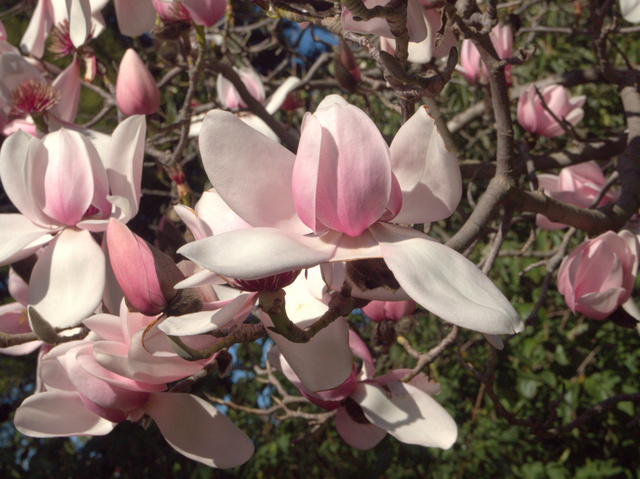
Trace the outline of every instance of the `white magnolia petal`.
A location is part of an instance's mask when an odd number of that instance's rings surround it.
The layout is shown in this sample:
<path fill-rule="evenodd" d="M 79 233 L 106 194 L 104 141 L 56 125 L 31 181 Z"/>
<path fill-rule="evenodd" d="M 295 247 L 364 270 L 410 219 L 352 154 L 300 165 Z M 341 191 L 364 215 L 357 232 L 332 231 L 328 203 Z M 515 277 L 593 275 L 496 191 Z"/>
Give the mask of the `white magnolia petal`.
<path fill-rule="evenodd" d="M 286 79 L 276 90 L 273 94 L 267 101 L 265 105 L 265 110 L 272 115 L 281 107 L 289 93 L 294 90 L 302 83 L 301 79 L 294 76 L 291 76 Z"/>
<path fill-rule="evenodd" d="M 208 176 L 216 190 L 227 204 L 242 218 L 252 226 L 275 227 L 302 234 L 310 231 L 298 218 L 293 201 L 291 180 L 295 155 L 246 124 L 231 113 L 217 110 L 208 113 L 203 122 L 199 142 L 203 163 Z M 252 187 L 246 188 L 249 183 Z"/>
<path fill-rule="evenodd" d="M 524 330 L 524 324 L 513 307 L 492 281 L 471 262 L 459 253 L 410 228 L 379 224 L 371 228 L 376 238 L 380 242 L 385 262 L 401 286 L 416 302 L 443 319 L 459 326 L 488 334 L 512 334 Z"/>
<path fill-rule="evenodd" d="M 455 442 L 457 437 L 457 427 L 454 420 L 444 408 L 426 393 L 411 385 L 398 382 L 391 382 L 386 385 L 391 391 L 390 398 L 386 391 L 379 386 L 373 384 L 363 383 L 358 384 L 351 396 L 360 406 L 368 420 L 377 426 L 383 429 L 400 441 L 409 444 L 415 444 L 427 447 L 437 447 L 448 450 Z"/>
<path fill-rule="evenodd" d="M 145 407 L 146 412 L 154 419 L 165 439 L 176 450 L 187 457 L 213 467 L 224 468 L 230 468 L 238 466 L 246 462 L 253 455 L 254 447 L 250 439 L 225 416 L 212 405 L 193 395 L 181 393 L 158 393 L 151 396 Z"/>
<path fill-rule="evenodd" d="M 0 214 L 0 266 L 13 263 L 30 255 L 39 247 L 53 239 L 52 230 L 48 230 L 35 225 L 31 221 L 21 214 Z"/>
<path fill-rule="evenodd" d="M 144 152 L 146 129 L 146 121 L 144 115 L 136 115 L 128 118 L 118 125 L 114 131 L 109 144 L 107 155 L 107 174 L 112 195 L 124 197 L 128 200 L 130 210 L 124 214 L 122 221 L 126 223 L 130 219 L 137 214 L 141 191 L 142 164 L 144 157 Z"/>
<path fill-rule="evenodd" d="M 225 305 L 221 308 L 214 311 L 202 311 L 175 317 L 171 316 L 165 319 L 157 328 L 169 335 L 179 336 L 186 335 L 184 336 L 202 334 L 216 330 L 222 327 L 244 321 L 249 314 L 258 297 L 255 293 L 243 293 Z"/>
<path fill-rule="evenodd" d="M 53 326 L 63 328 L 79 325 L 81 321 L 93 313 L 101 301 L 105 283 L 105 258 L 101 248 L 94 240 L 89 232 L 69 228 L 60 233 L 39 258 L 32 272 L 29 293 L 29 304 L 35 308 L 39 314 Z"/>
<path fill-rule="evenodd" d="M 286 361 L 297 375 L 304 387 L 313 392 L 332 389 L 342 384 L 350 377 L 353 367 L 353 356 L 348 344 L 349 331 L 345 318 L 339 318 L 317 334 L 308 343 L 294 343 L 286 339 L 280 334 L 267 330 L 269 336 L 273 339 Z M 297 318 L 290 318 L 296 325 L 302 328 L 309 326 L 316 318 L 303 319 Z M 266 313 L 261 312 L 261 318 L 265 326 L 269 327 L 273 324 Z"/>
<path fill-rule="evenodd" d="M 340 407 L 337 411 L 335 419 L 335 425 L 337 431 L 344 441 L 354 448 L 361 450 L 367 450 L 376 446 L 386 435 L 386 431 L 370 423 L 366 424 L 359 423 L 353 420 L 344 407 Z"/>
<path fill-rule="evenodd" d="M 89 435 L 93 436 L 109 434 L 116 424 L 106 420 L 91 411 L 84 405 L 77 392 L 61 391 L 47 391 L 28 397 L 15 412 L 14 423 L 16 427 L 22 434 L 33 437 L 61 437 Z"/>
<path fill-rule="evenodd" d="M 437 129 L 434 118 L 430 117 L 426 108 L 422 106 L 400 129 L 390 146 L 392 169 L 402 189 L 402 207 L 399 214 L 392 221 L 398 223 L 426 223 L 436 221 L 450 216 L 457 207 L 462 195 L 462 179 L 456 155 L 449 151 Z"/>
<path fill-rule="evenodd" d="M 80 47 L 85 43 L 91 31 L 91 6 L 89 0 L 66 0 L 69 25 L 69 33 L 71 41 L 75 47 Z"/>
<path fill-rule="evenodd" d="M 323 242 L 321 238 L 301 236 L 272 228 L 251 228 L 232 231 L 190 243 L 180 248 L 178 252 L 202 267 L 229 278 L 250 280 L 271 276 L 275 274 L 308 268 L 328 260 L 335 249 L 333 245 Z"/>
<path fill-rule="evenodd" d="M 622 16 L 626 21 L 633 23 L 640 23 L 640 0 L 620 0 L 620 8 Z"/>
<path fill-rule="evenodd" d="M 277 144 L 281 143 L 280 139 L 275 132 L 271 129 L 267 123 L 255 114 L 243 113 L 238 115 L 243 122 L 262 134 Z"/>
<path fill-rule="evenodd" d="M 52 25 L 52 20 L 47 12 L 47 2 L 43 1 L 38 1 L 32 14 L 30 22 L 20 42 L 20 47 L 36 58 L 43 57 L 45 42 Z"/>

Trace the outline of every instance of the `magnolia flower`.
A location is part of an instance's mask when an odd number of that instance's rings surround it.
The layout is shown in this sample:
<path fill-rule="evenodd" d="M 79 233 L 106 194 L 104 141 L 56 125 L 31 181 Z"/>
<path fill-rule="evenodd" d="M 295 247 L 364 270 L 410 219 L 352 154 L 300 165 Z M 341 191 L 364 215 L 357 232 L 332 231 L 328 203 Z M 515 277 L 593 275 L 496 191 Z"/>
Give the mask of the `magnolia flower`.
<path fill-rule="evenodd" d="M 105 260 L 103 252 L 91 235 L 91 231 L 105 231 L 109 216 L 115 216 L 126 222 L 136 214 L 138 208 L 145 130 L 144 117 L 137 116 L 127 119 L 116 128 L 111 138 L 106 156 L 103 160 L 93 144 L 82 133 L 64 128 L 47 135 L 41 140 L 18 131 L 5 141 L 0 152 L 0 178 L 7 195 L 21 214 L 0 214 L 0 264 L 10 264 L 34 253 L 37 248 L 48 244 L 34 266 L 30 281 L 28 303 L 53 326 L 63 328 L 77 325 L 94 311 L 102 297 L 105 281 Z"/>
<path fill-rule="evenodd" d="M 373 448 L 389 433 L 401 442 L 429 447 L 450 448 L 457 438 L 457 426 L 449 414 L 430 395 L 439 393 L 439 385 L 431 381 L 422 372 L 406 384 L 400 381 L 411 370 L 396 370 L 379 377 L 373 377 L 376 368 L 366 346 L 359 337 L 350 331 L 349 336 L 349 343 L 354 355 L 362 359 L 362 369 L 356 373 L 354 364 L 351 376 L 348 380 L 335 389 L 317 392 L 309 391 L 300 381 L 288 362 L 281 356 L 277 346 L 270 349 L 268 356 L 268 361 L 287 377 L 310 402 L 328 410 L 337 410 L 335 419 L 336 429 L 340 436 L 353 447 L 363 450 Z M 331 370 L 327 370 L 327 374 L 331 374 Z"/>
<path fill-rule="evenodd" d="M 551 138 L 564 134 L 564 129 L 543 106 L 543 100 L 549 110 L 560 120 L 564 119 L 572 125 L 576 125 L 584 116 L 582 106 L 586 100 L 586 96 L 580 96 L 569 98 L 567 90 L 559 85 L 550 85 L 542 88 L 538 95 L 535 85 L 531 85 L 523 91 L 519 98 L 517 110 L 518 121 L 523 128 L 529 132 Z"/>
<path fill-rule="evenodd" d="M 5 28 L 2 22 L 0 20 L 0 41 L 6 41 L 7 37 L 6 29 Z"/>
<path fill-rule="evenodd" d="M 452 31 L 448 28 L 444 33 L 444 37 L 439 45 L 436 48 L 436 33 L 440 31 L 442 24 L 441 16 L 435 7 L 434 9 L 430 0 L 419 0 L 427 29 L 427 36 L 423 41 L 419 42 L 410 41 L 408 45 L 408 61 L 415 63 L 424 64 L 430 62 L 433 57 L 440 58 L 447 56 L 454 45 L 458 42 Z M 382 36 L 380 38 L 380 48 L 393 55 L 395 54 L 395 39 Z"/>
<path fill-rule="evenodd" d="M 287 95 L 298 87 L 302 81 L 298 78 L 293 76 L 286 79 L 266 101 L 264 108 L 271 115 L 275 114 L 287 99 Z M 234 86 L 220 74 L 217 80 L 217 88 L 219 100 L 228 108 L 233 109 L 247 106 L 242 100 Z M 251 69 L 236 70 L 254 98 L 262 102 L 265 101 L 264 87 L 257 73 Z M 242 111 L 238 113 L 239 119 L 273 140 L 279 142 L 279 138 L 264 121 L 254 114 Z M 193 117 L 189 135 L 191 137 L 199 136 L 205 114 Z"/>
<path fill-rule="evenodd" d="M 571 252 L 561 263 L 558 275 L 558 291 L 564 295 L 566 303 L 574 313 L 581 313 L 590 318 L 598 320 L 604 319 L 630 298 L 634 285 L 638 268 L 638 256 L 640 249 L 636 235 L 623 229 L 619 234 L 609 231 L 593 239 L 584 242 Z"/>
<path fill-rule="evenodd" d="M 31 122 L 25 123 L 25 119 L 29 119 L 33 116 L 41 116 L 49 126 L 72 123 L 76 115 L 80 93 L 80 63 L 77 58 L 50 83 L 39 71 L 18 53 L 8 52 L 0 55 L 0 109 L 9 122 L 4 126 L 3 133 L 9 135 L 20 128 L 35 136 L 35 125 Z"/>
<path fill-rule="evenodd" d="M 319 268 L 313 268 L 298 277 L 298 271 L 288 272 L 270 277 L 244 281 L 228 278 L 229 283 L 245 291 L 218 310 L 168 318 L 158 328 L 170 335 L 186 336 L 205 333 L 241 322 L 258 300 L 260 289 L 276 290 L 284 287 L 286 294 L 285 309 L 290 320 L 301 328 L 308 326 L 326 312 L 329 299 Z M 347 326 L 344 318 L 340 318 L 304 344 L 290 342 L 279 334 L 266 330 L 269 335 L 279 347 L 307 388 L 313 391 L 333 388 L 345 381 L 351 372 L 351 357 L 347 342 Z M 235 230 L 251 227 L 229 208 L 215 191 L 207 191 L 193 209 L 178 205 L 175 210 L 189 228 L 196 241 Z M 176 287 L 190 287 L 211 281 L 215 274 L 203 270 L 180 283 Z M 274 325 L 268 315 L 261 311 L 260 318 L 267 327 Z M 334 374 L 325 374 L 330 369 Z"/>
<path fill-rule="evenodd" d="M 563 168 L 559 175 L 547 174 L 538 174 L 539 185 L 546 194 L 559 201 L 584 208 L 589 208 L 599 194 L 606 182 L 603 172 L 595 161 L 591 161 Z M 535 221 L 539 227 L 548 230 L 557 230 L 567 226 L 563 224 L 551 222 L 545 216 L 538 214 Z M 597 206 L 601 206 L 616 199 L 618 194 L 609 190 L 600 201 Z"/>
<path fill-rule="evenodd" d="M 417 305 L 414 300 L 398 301 L 373 301 L 361 309 L 362 311 L 370 320 L 377 322 L 388 321 L 397 321 L 408 315 L 412 314 L 415 310 Z"/>
<path fill-rule="evenodd" d="M 105 21 L 100 12 L 107 4 L 109 0 L 38 0 L 29 24 L 20 43 L 20 47 L 33 56 L 39 58 L 43 55 L 45 42 L 53 26 L 59 26 L 68 21 L 69 26 L 68 30 L 72 44 L 77 48 L 81 46 L 91 38 L 100 34 L 105 28 Z"/>
<path fill-rule="evenodd" d="M 330 262 L 382 258 L 402 290 L 421 305 L 450 322 L 488 334 L 514 333 L 523 329 L 523 323 L 513 308 L 491 281 L 463 256 L 413 229 L 399 224 L 432 222 L 449 216 L 460 201 L 462 186 L 456 158 L 446 147 L 426 109 L 422 108 L 400 129 L 389 148 L 374 123 L 360 110 L 333 94 L 321 102 L 316 113 L 305 117 L 297 156 L 250 128 L 228 112 L 212 111 L 205 119 L 199 142 L 205 169 L 215 189 L 229 207 L 253 228 L 234 230 L 187 244 L 178 251 L 203 267 L 226 277 L 251 280 Z"/>
<path fill-rule="evenodd" d="M 622 16 L 626 21 L 633 23 L 640 23 L 640 0 L 620 0 L 620 8 Z"/>
<path fill-rule="evenodd" d="M 193 395 L 166 392 L 166 383 L 195 373 L 203 367 L 203 362 L 191 362 L 183 360 L 172 353 L 164 336 L 165 348 L 158 349 L 157 335 L 142 346 L 141 334 L 152 319 L 136 313 L 127 313 L 124 306 L 120 316 L 100 315 L 87 319 L 85 324 L 93 330 L 88 339 L 59 345 L 44 356 L 39 369 L 39 375 L 46 389 L 26 399 L 16 412 L 14 420 L 17 429 L 24 434 L 35 437 L 49 437 L 108 434 L 118 423 L 126 420 L 139 421 L 146 413 L 155 421 L 166 440 L 177 451 L 190 458 L 214 467 L 228 468 L 237 466 L 249 459 L 253 452 L 253 446 L 249 438 L 245 435 L 212 405 Z"/>
<path fill-rule="evenodd" d="M 159 109 L 160 103 L 160 92 L 154 79 L 144 63 L 138 55 L 133 49 L 128 49 L 125 53 L 121 61 L 119 68 L 116 86 L 116 103 L 124 115 L 129 116 L 139 114 L 153 114 Z"/>
<path fill-rule="evenodd" d="M 352 12 L 345 7 L 342 12 L 341 22 L 343 30 L 359 33 L 369 33 L 388 38 L 394 38 L 394 37 L 386 20 L 382 18 L 377 18 L 367 21 L 356 21 Z M 427 36 L 427 28 L 424 15 L 419 0 L 409 0 L 407 6 L 407 29 L 411 42 L 422 42 Z M 367 8 L 386 5 L 390 0 L 362 0 Z"/>
<path fill-rule="evenodd" d="M 479 52 L 471 40 L 465 39 L 462 43 L 460 55 L 460 65 L 458 69 L 463 76 L 472 84 L 485 83 L 488 81 L 488 74 L 487 67 L 481 59 Z M 512 57 L 513 53 L 513 39 L 511 27 L 497 24 L 490 33 L 490 39 L 500 59 L 504 59 Z M 511 65 L 506 65 L 504 68 L 505 77 L 507 84 L 511 84 Z"/>

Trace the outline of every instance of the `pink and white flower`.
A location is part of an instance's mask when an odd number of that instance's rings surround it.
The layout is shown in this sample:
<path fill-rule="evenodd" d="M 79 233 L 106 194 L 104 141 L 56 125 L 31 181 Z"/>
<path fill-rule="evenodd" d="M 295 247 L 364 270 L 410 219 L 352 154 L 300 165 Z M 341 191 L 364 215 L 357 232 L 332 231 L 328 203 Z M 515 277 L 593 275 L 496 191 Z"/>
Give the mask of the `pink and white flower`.
<path fill-rule="evenodd" d="M 46 244 L 44 252 L 37 260 L 31 276 L 28 301 L 51 325 L 62 328 L 74 326 L 93 313 L 101 300 L 105 283 L 105 256 L 90 232 L 104 231 L 111 216 L 127 221 L 136 214 L 140 196 L 140 184 L 146 126 L 143 117 L 137 116 L 126 120 L 114 130 L 104 161 L 94 145 L 81 133 L 63 128 L 47 135 L 41 140 L 19 131 L 5 141 L 0 152 L 0 177 L 7 195 L 21 214 L 0 214 L 0 264 L 10 264 L 31 255 L 39 248 Z"/>
<path fill-rule="evenodd" d="M 9 293 L 16 302 L 0 305 L 0 332 L 8 334 L 19 334 L 32 332 L 30 327 L 26 308 L 28 303 L 28 285 L 11 267 L 9 270 L 8 287 Z M 33 341 L 22 344 L 0 349 L 0 353 L 15 356 L 29 354 L 37 349 L 42 345 L 42 341 Z"/>
<path fill-rule="evenodd" d="M 70 40 L 77 49 L 92 37 L 99 35 L 105 28 L 106 24 L 100 12 L 107 4 L 109 0 L 38 0 L 29 24 L 19 45 L 31 55 L 38 58 L 42 57 L 46 40 L 52 27 L 62 25 L 65 21 L 69 23 Z"/>
<path fill-rule="evenodd" d="M 603 172 L 595 161 L 590 161 L 583 163 L 563 168 L 559 175 L 543 174 L 538 175 L 539 186 L 543 189 L 546 194 L 559 201 L 584 208 L 590 208 L 606 182 Z M 539 227 L 548 230 L 555 230 L 565 228 L 564 224 L 552 222 L 543 215 L 538 214 L 535 221 Z M 617 199 L 618 193 L 609 190 L 600 201 L 597 206 L 601 206 Z"/>
<path fill-rule="evenodd" d="M 522 330 L 523 323 L 513 308 L 491 281 L 463 256 L 411 228 L 397 224 L 432 222 L 450 216 L 461 197 L 461 180 L 456 158 L 446 148 L 425 108 L 421 108 L 400 130 L 389 148 L 374 124 L 363 112 L 336 96 L 329 96 L 320 104 L 316 113 L 305 117 L 297 156 L 245 125 L 229 112 L 211 111 L 205 119 L 200 141 L 205 169 L 218 193 L 229 207 L 253 228 L 230 231 L 191 243 L 181 248 L 180 252 L 205 268 L 226 277 L 251 280 L 326 263 L 382 257 L 403 291 L 424 307 L 450 322 L 488 334 L 509 334 Z"/>
<path fill-rule="evenodd" d="M 160 103 L 160 93 L 157 85 L 153 77 L 142 60 L 134 50 L 130 48 L 125 53 L 122 59 L 119 67 L 116 88 L 116 102 L 120 110 L 124 115 L 128 116 L 140 114 L 154 114 L 159 109 Z"/>
<path fill-rule="evenodd" d="M 460 55 L 460 63 L 458 70 L 471 84 L 488 83 L 488 71 L 486 66 L 480 57 L 480 53 L 471 40 L 465 39 L 462 43 Z M 500 59 L 505 59 L 513 56 L 513 37 L 511 27 L 497 24 L 490 33 L 490 39 Z M 507 84 L 511 85 L 511 65 L 506 65 L 504 68 L 505 77 Z"/>
<path fill-rule="evenodd" d="M 562 262 L 558 274 L 558 291 L 564 295 L 566 303 L 574 313 L 581 313 L 592 319 L 601 320 L 606 318 L 629 299 L 633 290 L 638 268 L 638 257 L 640 250 L 637 237 L 629 231 L 623 230 L 619 234 L 609 231 L 595 238 L 584 242 L 571 252 Z"/>
<path fill-rule="evenodd" d="M 349 343 L 354 355 L 363 360 L 362 370 L 356 372 L 354 363 L 351 377 L 335 389 L 316 392 L 308 390 L 300 381 L 286 359 L 282 357 L 277 347 L 273 347 L 268 354 L 269 362 L 287 377 L 310 402 L 328 410 L 337 410 L 335 422 L 337 432 L 351 446 L 362 450 L 371 449 L 381 441 L 387 433 L 404 443 L 430 447 L 449 448 L 455 443 L 457 436 L 457 427 L 452 417 L 430 395 L 439 393 L 440 387 L 421 373 L 410 381 L 405 383 L 400 381 L 410 370 L 395 370 L 382 376 L 374 377 L 376 367 L 366 346 L 358 336 L 349 331 Z M 331 370 L 327 369 L 327 374 L 331 374 Z"/>
<path fill-rule="evenodd" d="M 582 107 L 587 97 L 583 95 L 570 98 L 566 89 L 560 85 L 549 85 L 542 88 L 538 94 L 534 85 L 531 85 L 524 90 L 519 99 L 517 110 L 518 122 L 524 129 L 532 133 L 551 138 L 564 134 L 565 130 L 562 127 L 544 107 L 542 101 L 543 99 L 548 108 L 558 119 L 566 121 L 574 126 L 583 119 L 584 113 Z"/>
<path fill-rule="evenodd" d="M 153 319 L 137 313 L 128 313 L 123 305 L 120 318 L 110 315 L 97 315 L 85 321 L 93 331 L 87 339 L 63 344 L 53 348 L 42 360 L 38 373 L 46 389 L 27 398 L 17 410 L 14 420 L 17 429 L 24 434 L 35 437 L 51 437 L 108 434 L 119 422 L 140 420 L 145 414 L 153 418 L 168 443 L 179 452 L 188 457 L 214 467 L 226 468 L 238 466 L 250 458 L 253 452 L 253 446 L 249 438 L 211 404 L 191 394 L 165 392 L 168 382 L 194 374 L 202 368 L 203 362 L 189 362 L 172 353 L 165 335 L 156 334 L 142 345 L 142 333 Z"/>

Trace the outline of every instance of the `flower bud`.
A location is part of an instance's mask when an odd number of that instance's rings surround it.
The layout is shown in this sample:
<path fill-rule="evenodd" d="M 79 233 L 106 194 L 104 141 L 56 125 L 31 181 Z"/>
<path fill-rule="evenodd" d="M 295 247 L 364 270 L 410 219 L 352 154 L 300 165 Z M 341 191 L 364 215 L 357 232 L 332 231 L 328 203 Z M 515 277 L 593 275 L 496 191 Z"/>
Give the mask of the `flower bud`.
<path fill-rule="evenodd" d="M 137 53 L 132 49 L 128 49 L 125 53 L 120 64 L 117 80 L 116 89 L 116 102 L 120 110 L 127 116 L 131 116 L 137 114 L 153 114 L 158 110 L 160 103 L 160 94 L 156 83 L 151 74 Z"/>
<path fill-rule="evenodd" d="M 584 242 L 575 249 L 563 260 L 558 273 L 558 291 L 564 295 L 566 303 L 574 313 L 581 313 L 592 319 L 601 320 L 606 318 L 630 298 L 637 274 L 639 245 L 635 235 L 628 231 L 623 231 L 619 234 L 609 231 L 599 236 Z"/>
<path fill-rule="evenodd" d="M 372 301 L 366 306 L 362 308 L 362 312 L 371 320 L 375 322 L 390 321 L 397 321 L 408 315 L 412 314 L 416 308 L 416 302 L 412 300 L 408 300 L 404 301 Z"/>
<path fill-rule="evenodd" d="M 531 84 L 519 97 L 517 112 L 518 122 L 524 129 L 532 133 L 551 138 L 564 134 L 564 129 L 553 116 L 560 120 L 564 120 L 572 125 L 576 125 L 584 116 L 582 106 L 586 100 L 586 96 L 569 97 L 567 90 L 561 85 L 548 85 L 537 92 L 535 86 Z M 546 103 L 547 109 L 542 105 Z"/>
<path fill-rule="evenodd" d="M 360 79 L 360 70 L 352 52 L 346 41 L 340 38 L 339 41 L 334 64 L 335 75 L 338 82 L 341 87 L 351 92 L 354 92 Z"/>
<path fill-rule="evenodd" d="M 164 311 L 168 311 L 174 315 L 201 310 L 201 300 L 199 294 L 189 294 L 187 290 L 175 290 L 174 285 L 186 278 L 174 262 L 166 255 L 133 233 L 121 222 L 113 218 L 109 220 L 106 235 L 110 261 L 116 279 L 122 290 L 129 305 L 137 311 L 149 316 L 156 315 Z"/>

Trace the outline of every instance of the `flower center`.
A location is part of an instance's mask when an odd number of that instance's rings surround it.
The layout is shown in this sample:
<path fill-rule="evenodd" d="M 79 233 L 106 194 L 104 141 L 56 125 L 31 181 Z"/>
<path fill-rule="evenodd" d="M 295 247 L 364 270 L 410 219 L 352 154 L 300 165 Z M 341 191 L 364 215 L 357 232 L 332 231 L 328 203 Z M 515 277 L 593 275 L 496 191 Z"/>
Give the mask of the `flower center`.
<path fill-rule="evenodd" d="M 42 113 L 54 107 L 59 101 L 61 96 L 59 91 L 55 90 L 48 82 L 44 81 L 29 80 L 24 82 L 12 91 L 10 97 L 12 104 L 12 112 L 21 116 L 36 113 Z"/>
<path fill-rule="evenodd" d="M 68 20 L 64 20 L 61 24 L 54 26 L 50 35 L 51 41 L 49 49 L 55 56 L 56 58 L 60 58 L 74 54 L 76 52 L 76 48 L 73 44 L 70 37 L 69 24 Z M 84 43 L 88 43 L 92 38 L 92 34 L 91 32 Z"/>

